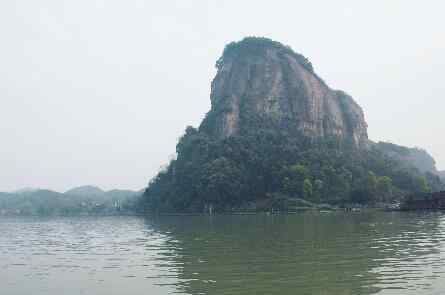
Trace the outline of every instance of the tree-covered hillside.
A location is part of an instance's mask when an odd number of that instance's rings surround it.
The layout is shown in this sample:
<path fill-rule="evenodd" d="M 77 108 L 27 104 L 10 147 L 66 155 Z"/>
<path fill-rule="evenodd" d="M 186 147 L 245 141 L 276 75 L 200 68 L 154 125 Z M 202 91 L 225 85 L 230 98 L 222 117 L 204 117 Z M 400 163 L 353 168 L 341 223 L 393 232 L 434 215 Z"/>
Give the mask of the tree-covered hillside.
<path fill-rule="evenodd" d="M 426 150 L 419 148 L 410 148 L 386 142 L 378 142 L 376 145 L 377 148 L 382 151 L 389 156 L 405 164 L 414 166 L 422 172 L 425 173 L 429 172 L 435 174 L 439 174 L 436 167 L 436 163 L 434 159 Z"/>
<path fill-rule="evenodd" d="M 177 159 L 172 161 L 166 170 L 159 173 L 150 183 L 145 193 L 145 203 L 152 209 L 164 212 L 201 212 L 210 206 L 219 211 L 228 211 L 239 208 L 275 209 L 286 209 L 286 205 L 291 199 L 300 198 L 316 203 L 325 203 L 338 204 L 349 203 L 372 204 L 397 200 L 411 192 L 426 192 L 442 189 L 442 184 L 438 177 L 430 173 L 424 174 L 414 167 L 406 165 L 386 155 L 376 147 L 366 150 L 359 150 L 335 140 L 320 140 L 316 142 L 303 136 L 292 135 L 284 129 L 252 129 L 239 136 L 216 140 L 189 126 L 185 134 L 180 140 L 177 146 Z"/>
<path fill-rule="evenodd" d="M 139 200 L 141 193 L 127 190 L 113 190 L 105 192 L 98 189 L 91 190 L 90 187 L 80 187 L 79 189 L 75 189 L 62 193 L 49 190 L 40 189 L 29 191 L 20 191 L 13 193 L 0 193 L 0 215 L 66 215 L 89 214 L 115 214 L 123 212 L 134 211 L 136 205 Z M 95 193 L 101 191 L 100 195 Z"/>

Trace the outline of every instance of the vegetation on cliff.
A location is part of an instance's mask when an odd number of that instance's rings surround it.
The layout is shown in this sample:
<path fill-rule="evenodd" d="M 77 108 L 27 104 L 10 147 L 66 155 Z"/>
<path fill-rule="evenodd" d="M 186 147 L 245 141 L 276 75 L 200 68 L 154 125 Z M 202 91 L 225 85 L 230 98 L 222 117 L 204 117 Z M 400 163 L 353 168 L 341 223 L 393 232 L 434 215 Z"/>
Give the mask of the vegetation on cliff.
<path fill-rule="evenodd" d="M 210 208 L 217 211 L 227 211 L 245 209 L 268 210 L 272 209 L 287 210 L 293 200 L 301 200 L 313 203 L 346 204 L 372 204 L 396 201 L 406 194 L 416 192 L 428 192 L 443 188 L 440 179 L 432 173 L 425 173 L 412 165 L 405 165 L 399 158 L 392 156 L 384 149 L 389 147 L 372 143 L 367 138 L 366 124 L 361 108 L 352 98 L 342 91 L 333 91 L 315 76 L 311 63 L 305 58 L 277 42 L 262 38 L 248 38 L 243 41 L 229 44 L 217 63 L 218 73 L 212 85 L 212 108 L 198 129 L 189 126 L 176 146 L 177 158 L 169 163 L 168 167 L 151 180 L 144 194 L 143 203 L 149 209 L 162 212 L 201 212 Z M 287 72 L 286 62 L 295 63 L 295 61 L 306 69 Z M 281 58 L 281 53 L 291 56 L 295 59 Z M 278 107 L 270 107 L 267 103 L 277 103 Z M 308 127 L 318 132 L 307 133 Z M 231 65 L 223 70 L 226 61 Z M 260 57 L 252 59 L 252 54 Z M 270 100 L 273 95 L 277 100 Z M 268 48 L 268 54 L 263 53 Z"/>
<path fill-rule="evenodd" d="M 299 63 L 312 73 L 314 73 L 313 65 L 306 57 L 301 54 L 295 52 L 288 46 L 283 45 L 279 42 L 274 41 L 268 38 L 260 37 L 245 37 L 242 41 L 238 42 L 232 42 L 227 45 L 226 46 L 221 57 L 217 61 L 215 65 L 217 69 L 221 69 L 225 59 L 230 58 L 236 55 L 256 55 L 260 53 L 262 54 L 264 50 L 268 49 L 273 48 L 283 53 L 289 54 L 297 59 Z"/>
<path fill-rule="evenodd" d="M 263 209 L 268 210 L 272 208 L 285 210 L 290 199 L 300 198 L 316 203 L 344 204 L 348 203 L 371 204 L 394 201 L 411 192 L 427 192 L 440 189 L 442 185 L 438 177 L 431 174 L 422 174 L 417 168 L 404 166 L 375 147 L 363 152 L 348 145 L 343 145 L 335 140 L 324 139 L 315 142 L 303 136 L 290 136 L 286 130 L 268 129 L 252 129 L 241 136 L 231 137 L 221 140 L 216 140 L 192 127 L 188 127 L 185 134 L 180 140 L 177 146 L 177 159 L 173 160 L 165 171 L 161 171 L 150 183 L 145 193 L 146 204 L 152 209 L 164 212 L 201 212 L 210 205 L 217 211 L 227 211 L 245 208 Z"/>

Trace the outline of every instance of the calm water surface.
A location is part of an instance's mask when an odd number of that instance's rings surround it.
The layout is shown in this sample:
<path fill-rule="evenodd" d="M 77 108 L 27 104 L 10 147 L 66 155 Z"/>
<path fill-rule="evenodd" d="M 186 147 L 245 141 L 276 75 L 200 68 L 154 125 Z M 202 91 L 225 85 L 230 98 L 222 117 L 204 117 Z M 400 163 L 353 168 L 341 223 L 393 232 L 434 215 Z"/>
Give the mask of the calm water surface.
<path fill-rule="evenodd" d="M 417 213 L 306 213 L 298 215 L 274 216 L 259 215 L 253 216 L 173 217 L 148 218 L 132 217 L 22 218 L 0 218 L 0 295 L 103 294 L 243 294 L 314 294 L 318 295 L 379 294 L 445 294 L 445 216 L 440 213 L 421 214 Z"/>

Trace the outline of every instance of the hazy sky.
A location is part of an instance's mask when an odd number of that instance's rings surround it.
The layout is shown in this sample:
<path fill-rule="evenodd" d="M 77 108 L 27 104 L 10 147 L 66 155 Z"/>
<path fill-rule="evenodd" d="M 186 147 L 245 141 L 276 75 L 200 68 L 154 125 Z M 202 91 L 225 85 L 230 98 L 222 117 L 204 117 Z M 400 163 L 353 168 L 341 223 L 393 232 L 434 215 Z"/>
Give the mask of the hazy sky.
<path fill-rule="evenodd" d="M 371 139 L 390 141 L 403 145 L 424 147 L 436 158 L 439 168 L 445 169 L 445 139 L 443 119 L 445 108 L 445 37 L 444 2 L 435 0 L 413 1 L 404 0 L 270 1 L 218 1 L 80 0 L 1 0 L 0 9 L 0 192 L 25 187 L 44 187 L 63 191 L 71 187 L 86 184 L 96 184 L 105 189 L 116 188 L 141 189 L 174 152 L 177 140 L 187 125 L 197 126 L 209 108 L 210 83 L 215 73 L 214 65 L 226 43 L 251 35 L 265 36 L 287 44 L 310 59 L 319 75 L 332 87 L 349 92 L 364 109 Z"/>

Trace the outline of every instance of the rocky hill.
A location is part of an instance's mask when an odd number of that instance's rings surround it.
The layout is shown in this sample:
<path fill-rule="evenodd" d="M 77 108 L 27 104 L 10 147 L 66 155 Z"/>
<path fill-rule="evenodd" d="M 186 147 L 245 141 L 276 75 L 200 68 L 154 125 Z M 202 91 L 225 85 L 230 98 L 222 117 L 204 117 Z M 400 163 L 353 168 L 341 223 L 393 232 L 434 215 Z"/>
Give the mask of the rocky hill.
<path fill-rule="evenodd" d="M 345 92 L 332 90 L 325 82 L 316 75 L 310 62 L 303 56 L 293 51 L 289 48 L 277 42 L 262 38 L 247 38 L 241 42 L 235 42 L 228 45 L 217 63 L 218 72 L 212 83 L 210 98 L 212 105 L 210 112 L 202 125 L 202 129 L 218 138 L 242 134 L 244 129 L 250 127 L 248 123 L 256 117 L 262 121 L 269 121 L 277 126 L 297 130 L 306 136 L 319 138 L 332 136 L 348 140 L 358 147 L 366 146 L 368 141 L 367 132 L 367 127 L 361 107 Z"/>
<path fill-rule="evenodd" d="M 427 172 L 429 163 L 427 157 L 419 152 L 412 153 L 408 151 L 408 158 L 394 156 L 392 148 L 371 142 L 367 135 L 367 127 L 361 107 L 344 92 L 331 89 L 315 72 L 312 65 L 305 57 L 286 46 L 266 38 L 246 38 L 242 41 L 229 44 L 216 63 L 217 73 L 211 85 L 211 108 L 199 128 L 188 127 L 176 146 L 177 158 L 169 163 L 168 167 L 151 180 L 143 199 L 147 209 L 163 212 L 188 212 L 250 210 L 290 210 L 302 203 L 326 203 L 339 205 L 348 203 L 373 204 L 393 202 L 412 192 L 427 192 L 444 188 L 438 176 Z M 421 163 L 422 169 L 415 168 Z"/>

